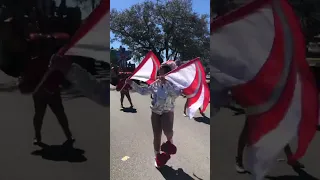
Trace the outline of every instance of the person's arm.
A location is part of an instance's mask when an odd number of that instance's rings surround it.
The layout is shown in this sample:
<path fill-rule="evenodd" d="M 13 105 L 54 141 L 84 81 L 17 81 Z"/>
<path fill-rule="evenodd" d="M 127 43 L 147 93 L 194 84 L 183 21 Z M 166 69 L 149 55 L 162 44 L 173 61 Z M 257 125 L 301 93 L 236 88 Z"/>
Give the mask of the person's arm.
<path fill-rule="evenodd" d="M 80 67 L 80 66 L 76 64 L 72 64 L 71 68 L 70 69 L 66 75 L 67 80 L 69 80 L 75 87 L 77 89 L 81 91 L 83 95 L 84 95 L 95 102 L 103 106 L 109 106 L 110 104 L 110 84 L 103 82 L 98 81 L 98 80 L 84 69 Z"/>
<path fill-rule="evenodd" d="M 131 86 L 133 90 L 142 95 L 149 95 L 153 93 L 153 87 L 154 89 L 153 85 L 147 86 L 149 87 L 144 87 L 139 85 L 133 81 L 131 81 L 130 86 Z"/>

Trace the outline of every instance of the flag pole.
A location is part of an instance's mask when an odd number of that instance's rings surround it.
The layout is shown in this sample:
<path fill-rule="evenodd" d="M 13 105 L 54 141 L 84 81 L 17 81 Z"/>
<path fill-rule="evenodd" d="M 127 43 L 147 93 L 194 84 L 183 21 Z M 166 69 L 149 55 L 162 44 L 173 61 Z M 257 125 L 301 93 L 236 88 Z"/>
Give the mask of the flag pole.
<path fill-rule="evenodd" d="M 121 92 L 127 84 L 128 83 L 125 83 L 122 88 L 121 88 L 119 92 Z"/>
<path fill-rule="evenodd" d="M 40 82 L 40 84 L 39 82 L 36 88 L 35 88 L 32 94 L 34 94 L 39 90 L 42 85 L 46 80 L 48 76 L 52 73 L 52 69 L 50 68 L 44 75 Z"/>
<path fill-rule="evenodd" d="M 127 84 L 126 80 L 127 82 L 127 79 L 129 79 L 133 76 L 129 76 L 131 77 L 126 78 L 125 83 L 122 88 L 121 88 L 119 92 L 121 92 Z"/>
<path fill-rule="evenodd" d="M 56 54 L 55 54 L 51 56 L 48 70 L 46 72 L 43 76 L 41 80 L 38 84 L 34 90 L 32 94 L 34 94 L 39 90 L 42 85 L 46 80 L 48 77 L 54 70 L 51 65 L 53 58 L 57 57 L 56 56 Z"/>

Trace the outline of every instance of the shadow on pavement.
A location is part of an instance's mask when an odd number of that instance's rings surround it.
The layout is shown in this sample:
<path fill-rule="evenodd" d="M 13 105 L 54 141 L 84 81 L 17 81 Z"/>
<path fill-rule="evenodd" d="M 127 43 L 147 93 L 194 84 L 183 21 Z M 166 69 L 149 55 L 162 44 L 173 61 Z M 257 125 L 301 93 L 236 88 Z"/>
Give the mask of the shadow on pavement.
<path fill-rule="evenodd" d="M 120 110 L 127 113 L 137 113 L 137 110 L 134 108 L 129 107 L 125 107 Z"/>
<path fill-rule="evenodd" d="M 228 105 L 224 107 L 227 108 L 233 111 L 234 111 L 233 117 L 234 116 L 236 116 L 245 114 L 245 110 L 242 108 L 235 107 L 235 106 Z"/>
<path fill-rule="evenodd" d="M 208 116 L 203 116 L 201 117 L 194 117 L 194 120 L 198 122 L 204 123 L 210 125 L 210 118 L 206 117 Z"/>
<path fill-rule="evenodd" d="M 194 179 L 194 178 L 184 172 L 183 169 L 179 168 L 176 170 L 171 167 L 170 167 L 166 165 L 165 166 L 157 170 L 159 170 L 159 171 L 166 180 L 203 180 L 199 178 Z"/>
<path fill-rule="evenodd" d="M 39 146 L 43 149 L 33 151 L 31 154 L 37 156 L 41 156 L 43 159 L 55 161 L 65 161 L 74 163 L 79 162 L 83 162 L 87 161 L 87 159 L 84 155 L 85 151 L 81 149 L 74 148 L 73 145 L 64 145 L 66 144 L 60 145 L 48 145 L 44 143 L 39 144 Z"/>
<path fill-rule="evenodd" d="M 299 175 L 286 175 L 274 177 L 270 176 L 265 177 L 270 180 L 319 180 L 318 178 L 314 177 L 313 176 L 309 174 L 305 171 L 301 169 L 295 168 L 292 169 Z"/>

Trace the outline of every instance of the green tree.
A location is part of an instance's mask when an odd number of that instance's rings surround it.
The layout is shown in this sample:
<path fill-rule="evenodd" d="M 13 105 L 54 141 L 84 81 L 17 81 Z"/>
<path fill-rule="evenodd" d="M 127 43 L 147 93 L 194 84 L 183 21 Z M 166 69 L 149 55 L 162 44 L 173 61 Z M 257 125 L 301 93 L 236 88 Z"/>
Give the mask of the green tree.
<path fill-rule="evenodd" d="M 200 15 L 192 11 L 192 0 L 159 0 L 155 2 L 148 0 L 142 3 L 136 4 L 123 11 L 112 9 L 110 15 L 110 28 L 115 36 L 113 40 L 119 41 L 128 47 L 133 53 L 134 60 L 138 61 L 145 56 L 148 51 L 153 51 L 162 63 L 164 59 L 175 59 L 179 58 L 184 61 L 197 57 L 199 57 L 203 60 L 209 59 L 210 38 L 209 29 L 208 15 Z"/>

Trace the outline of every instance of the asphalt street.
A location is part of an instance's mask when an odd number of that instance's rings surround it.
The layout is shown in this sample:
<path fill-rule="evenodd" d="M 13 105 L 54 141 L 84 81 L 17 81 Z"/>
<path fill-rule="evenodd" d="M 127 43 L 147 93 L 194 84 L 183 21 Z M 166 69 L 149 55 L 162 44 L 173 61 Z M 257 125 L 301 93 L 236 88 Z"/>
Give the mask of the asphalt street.
<path fill-rule="evenodd" d="M 64 101 L 65 110 L 69 119 L 70 127 L 76 140 L 73 148 L 64 148 L 60 145 L 66 140 L 55 117 L 48 107 L 43 126 L 43 140 L 48 146 L 44 148 L 34 146 L 32 142 L 34 136 L 32 120 L 34 112 L 33 103 L 31 96 L 22 95 L 18 92 L 5 92 L 4 88 L 5 84 L 14 80 L 0 72 L 0 106 L 1 110 L 0 133 L 0 140 L 1 144 L 0 155 L 0 180 L 7 180 L 66 180 L 105 180 L 109 178 L 109 108 L 101 107 L 93 102 L 85 98 L 74 97 Z M 64 93 L 64 96 L 73 96 L 73 94 Z"/>
<path fill-rule="evenodd" d="M 212 171 L 212 179 L 219 180 L 250 180 L 250 174 L 238 174 L 235 169 L 235 159 L 237 147 L 238 138 L 244 124 L 244 115 L 233 116 L 234 113 L 228 109 L 222 109 L 217 115 L 211 118 L 211 153 L 212 165 L 211 163 Z M 318 161 L 320 156 L 319 157 L 320 147 L 320 133 L 318 132 L 316 136 L 312 142 L 305 156 L 299 161 L 304 164 L 306 168 L 302 171 L 295 172 L 291 167 L 287 165 L 285 161 L 276 161 L 274 166 L 268 175 L 269 177 L 265 179 L 278 180 L 317 180 L 320 176 L 319 165 Z M 279 159 L 285 159 L 284 153 L 279 155 Z M 293 142 L 292 146 L 294 149 L 295 145 Z"/>
<path fill-rule="evenodd" d="M 197 114 L 195 119 L 190 119 L 183 116 L 183 108 L 186 99 L 179 97 L 176 102 L 174 125 L 174 142 L 177 147 L 177 154 L 172 156 L 165 167 L 159 171 L 154 166 L 153 136 L 150 119 L 151 113 L 149 106 L 151 101 L 150 96 L 143 96 L 136 93 L 131 94 L 136 111 L 121 111 L 120 104 L 120 94 L 111 87 L 110 94 L 111 92 L 110 125 L 111 134 L 110 143 L 110 162 L 111 170 L 110 180 L 193 180 L 210 180 L 210 118 L 201 118 L 201 114 Z M 128 101 L 125 99 L 124 106 L 130 107 Z M 209 116 L 210 112 L 209 107 L 205 113 Z M 163 135 L 163 141 L 167 140 Z"/>

